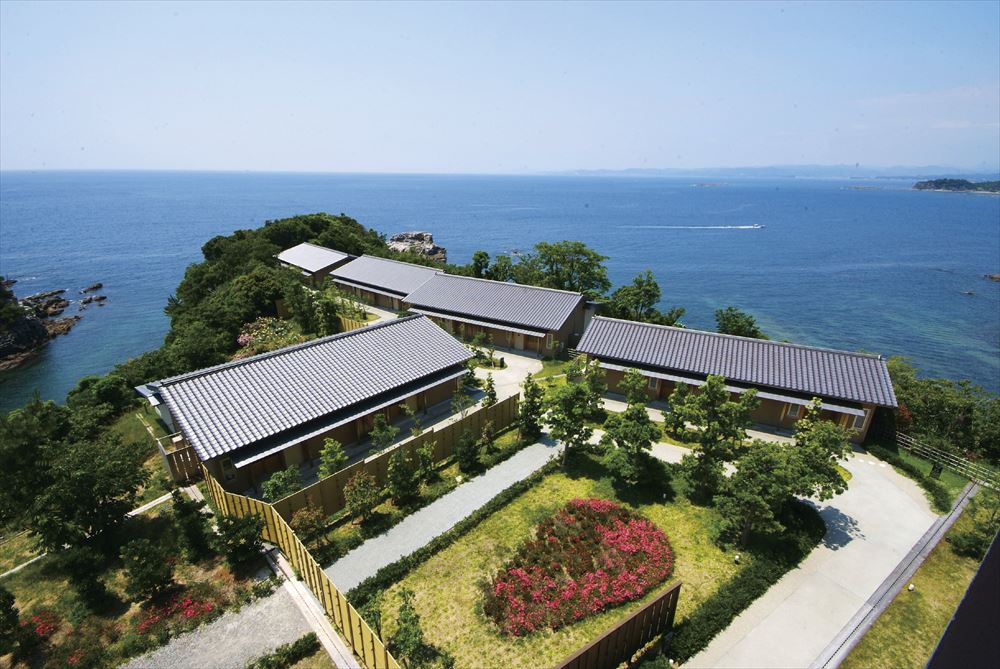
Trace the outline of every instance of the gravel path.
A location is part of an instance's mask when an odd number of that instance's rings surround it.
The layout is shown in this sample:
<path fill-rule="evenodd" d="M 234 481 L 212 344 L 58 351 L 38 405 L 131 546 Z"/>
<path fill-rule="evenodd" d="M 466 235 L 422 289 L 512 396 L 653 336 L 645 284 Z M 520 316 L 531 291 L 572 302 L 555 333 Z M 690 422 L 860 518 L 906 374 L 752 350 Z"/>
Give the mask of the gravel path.
<path fill-rule="evenodd" d="M 228 612 L 213 622 L 173 639 L 164 646 L 132 660 L 122 667 L 128 669 L 242 669 L 250 659 L 274 650 L 280 645 L 294 641 L 310 631 L 309 625 L 293 602 L 286 582 L 270 596 L 243 607 L 240 611 Z"/>
<path fill-rule="evenodd" d="M 484 474 L 473 479 L 408 517 L 385 533 L 366 542 L 329 566 L 325 571 L 343 592 L 350 590 L 383 567 L 427 544 L 433 538 L 445 532 L 505 489 L 540 469 L 548 460 L 559 452 L 554 444 L 537 443 L 522 450 L 504 462 L 492 468 Z"/>

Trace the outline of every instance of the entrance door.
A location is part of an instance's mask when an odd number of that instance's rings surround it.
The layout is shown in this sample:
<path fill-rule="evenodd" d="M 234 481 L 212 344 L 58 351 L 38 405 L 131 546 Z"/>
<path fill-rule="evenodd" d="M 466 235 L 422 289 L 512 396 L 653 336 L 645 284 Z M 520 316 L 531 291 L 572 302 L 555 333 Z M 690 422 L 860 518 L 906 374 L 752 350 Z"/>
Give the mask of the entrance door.
<path fill-rule="evenodd" d="M 524 350 L 524 335 L 521 333 L 514 333 L 514 348 L 518 350 Z"/>

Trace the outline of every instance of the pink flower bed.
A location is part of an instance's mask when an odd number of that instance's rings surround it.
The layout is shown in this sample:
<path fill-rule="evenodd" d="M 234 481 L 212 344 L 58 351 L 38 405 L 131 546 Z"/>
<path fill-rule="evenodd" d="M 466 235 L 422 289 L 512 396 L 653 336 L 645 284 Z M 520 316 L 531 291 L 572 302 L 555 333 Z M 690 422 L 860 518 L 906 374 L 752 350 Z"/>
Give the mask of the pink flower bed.
<path fill-rule="evenodd" d="M 545 628 L 554 630 L 598 612 L 639 598 L 670 575 L 673 567 L 673 555 L 666 535 L 647 519 L 610 501 L 599 499 L 574 499 L 558 512 L 538 524 L 534 538 L 521 545 L 516 553 L 484 587 L 484 611 L 506 635 L 521 636 Z"/>

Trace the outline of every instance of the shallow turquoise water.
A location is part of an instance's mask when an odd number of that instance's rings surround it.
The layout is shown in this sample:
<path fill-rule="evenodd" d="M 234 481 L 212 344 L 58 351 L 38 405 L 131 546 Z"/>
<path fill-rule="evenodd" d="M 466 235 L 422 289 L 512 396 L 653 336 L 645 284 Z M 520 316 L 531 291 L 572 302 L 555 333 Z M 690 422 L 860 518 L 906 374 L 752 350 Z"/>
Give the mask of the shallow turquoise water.
<path fill-rule="evenodd" d="M 687 306 L 687 326 L 713 328 L 712 310 L 730 303 L 753 312 L 771 337 L 817 345 L 909 355 L 926 374 L 971 379 L 991 389 L 1000 390 L 1000 283 L 986 281 L 982 275 L 1000 271 L 1000 198 L 980 195 L 914 192 L 908 182 L 878 181 L 727 179 L 714 187 L 699 187 L 694 179 L 673 178 L 434 176 L 158 172 L 0 173 L 0 272 L 18 279 L 18 295 L 64 286 L 73 292 L 94 281 L 104 281 L 108 306 L 88 309 L 72 333 L 54 341 L 31 366 L 0 375 L 0 408 L 19 406 L 37 389 L 43 398 L 61 399 L 82 374 L 106 372 L 114 363 L 158 346 L 169 325 L 162 309 L 188 264 L 200 258 L 200 246 L 212 236 L 262 224 L 264 220 L 315 211 L 344 212 L 383 232 L 430 229 L 454 262 L 466 262 L 479 247 L 492 253 L 529 248 L 539 240 L 580 239 L 608 256 L 610 278 L 618 285 L 644 269 L 653 269 L 664 291 L 665 304 Z M 857 185 L 878 185 L 881 190 L 854 190 Z"/>

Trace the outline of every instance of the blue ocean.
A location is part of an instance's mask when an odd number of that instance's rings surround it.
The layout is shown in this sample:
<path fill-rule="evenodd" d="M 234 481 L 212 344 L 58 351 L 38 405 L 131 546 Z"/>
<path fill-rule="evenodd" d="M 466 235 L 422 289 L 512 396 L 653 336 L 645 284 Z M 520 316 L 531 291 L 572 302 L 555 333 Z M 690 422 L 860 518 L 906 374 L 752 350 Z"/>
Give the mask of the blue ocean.
<path fill-rule="evenodd" d="M 84 285 L 103 281 L 107 305 L 84 309 L 81 322 L 67 335 L 56 339 L 30 365 L 0 374 L 0 408 L 18 407 L 35 394 L 61 401 L 80 376 L 106 372 L 116 363 L 160 345 L 169 323 L 162 309 L 189 264 L 200 259 L 200 247 L 208 238 L 262 225 L 265 220 L 318 211 L 347 214 L 386 234 L 415 229 L 431 231 L 453 262 L 467 262 L 477 248 L 496 254 L 529 248 L 539 240 L 578 239 L 606 255 L 611 280 L 618 286 L 645 269 L 652 269 L 664 292 L 663 306 L 684 305 L 686 326 L 714 329 L 713 310 L 731 304 L 753 313 L 770 337 L 821 346 L 909 356 L 925 375 L 967 378 L 991 390 L 1000 390 L 1000 283 L 986 280 L 983 275 L 1000 271 L 1000 197 L 912 191 L 912 182 L 887 180 L 721 179 L 631 177 L 379 175 L 161 172 L 0 172 L 0 273 L 15 279 L 18 296 L 64 287 L 72 300 Z"/>

